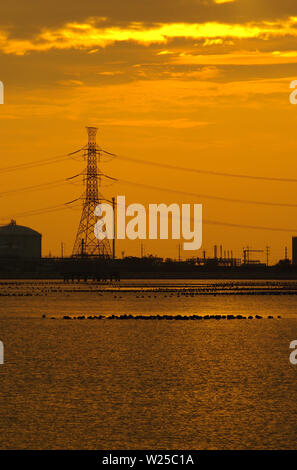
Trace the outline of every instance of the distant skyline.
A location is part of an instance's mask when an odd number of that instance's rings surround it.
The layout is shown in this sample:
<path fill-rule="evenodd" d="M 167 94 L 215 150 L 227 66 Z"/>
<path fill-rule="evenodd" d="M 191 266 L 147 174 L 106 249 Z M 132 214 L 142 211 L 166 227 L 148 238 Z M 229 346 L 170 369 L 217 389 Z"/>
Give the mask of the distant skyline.
<path fill-rule="evenodd" d="M 71 177 L 82 171 L 85 163 L 81 157 L 73 156 L 51 165 L 2 174 L 2 167 L 66 154 L 87 144 L 86 126 L 98 126 L 98 145 L 116 154 L 138 159 L 216 172 L 291 178 L 297 178 L 296 144 L 297 108 L 289 102 L 291 80 L 297 80 L 297 3 L 292 0 L 220 0 L 104 1 L 86 0 L 82 2 L 65 0 L 46 2 L 12 0 L 1 7 L 0 34 L 1 80 L 4 84 L 5 102 L 0 107 L 1 160 L 0 171 L 1 192 Z M 215 244 L 240 256 L 244 245 L 264 250 L 268 244 L 271 248 L 271 262 L 284 257 L 286 245 L 291 257 L 291 237 L 297 234 L 297 208 L 241 204 L 200 197 L 196 199 L 183 193 L 196 193 L 224 198 L 294 204 L 296 200 L 297 183 L 249 180 L 185 172 L 158 167 L 138 165 L 128 160 L 103 157 L 103 172 L 113 177 L 144 184 L 143 188 L 105 181 L 102 190 L 106 198 L 126 194 L 127 203 L 203 203 L 203 219 L 225 223 L 271 227 L 292 228 L 292 232 L 265 231 L 205 224 L 203 228 L 203 244 L 200 251 L 183 253 L 184 257 L 202 255 L 204 249 L 212 257 Z M 31 227 L 43 234 L 43 254 L 60 255 L 62 240 L 67 256 L 71 253 L 81 212 L 76 203 L 74 208 L 30 217 L 17 217 L 17 223 Z M 0 224 L 7 222 L 17 214 L 74 200 L 82 194 L 82 186 L 74 181 L 39 191 L 5 194 L 1 196 Z M 142 242 L 147 252 L 166 257 L 178 257 L 178 243 L 174 241 L 118 241 L 117 254 L 140 255 Z M 180 195 L 152 189 L 148 186 L 171 188 L 180 191 Z"/>

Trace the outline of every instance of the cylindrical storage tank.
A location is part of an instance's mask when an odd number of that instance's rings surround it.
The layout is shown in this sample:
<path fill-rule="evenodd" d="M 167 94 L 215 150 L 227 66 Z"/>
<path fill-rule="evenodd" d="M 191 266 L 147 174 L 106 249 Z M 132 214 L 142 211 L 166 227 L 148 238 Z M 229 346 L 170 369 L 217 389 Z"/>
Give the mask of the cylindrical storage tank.
<path fill-rule="evenodd" d="M 40 233 L 30 228 L 16 224 L 16 222 L 12 220 L 10 224 L 4 226 L 0 226 L 0 258 L 11 258 L 32 259 L 41 258 L 41 241 L 42 237 Z"/>

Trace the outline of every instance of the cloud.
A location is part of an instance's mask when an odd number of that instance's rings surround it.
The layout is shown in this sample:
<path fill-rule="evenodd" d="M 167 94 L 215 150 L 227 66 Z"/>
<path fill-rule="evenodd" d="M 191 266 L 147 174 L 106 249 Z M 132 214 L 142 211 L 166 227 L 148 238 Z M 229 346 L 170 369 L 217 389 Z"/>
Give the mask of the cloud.
<path fill-rule="evenodd" d="M 101 124 L 108 126 L 138 127 L 155 127 L 159 128 L 162 127 L 167 128 L 182 129 L 199 127 L 204 126 L 210 123 L 202 121 L 191 120 L 184 118 L 178 119 L 161 119 L 141 119 L 134 120 L 128 119 L 123 120 L 119 119 L 105 119 L 101 120 Z"/>
<path fill-rule="evenodd" d="M 208 66 L 210 67 L 202 67 L 201 69 L 197 70 L 188 71 L 172 72 L 168 74 L 170 78 L 174 78 L 190 80 L 195 80 L 199 79 L 201 81 L 206 81 L 215 78 L 219 76 L 220 72 L 218 68 L 213 66 Z"/>
<path fill-rule="evenodd" d="M 249 51 L 239 51 L 225 54 L 213 54 L 195 55 L 183 53 L 173 59 L 172 62 L 176 64 L 191 65 L 259 65 L 282 64 L 297 63 L 297 51 L 275 51 L 271 52 Z"/>
<path fill-rule="evenodd" d="M 208 79 L 201 80 L 198 75 L 196 80 L 188 80 L 181 76 L 174 79 L 145 80 L 106 87 L 82 85 L 78 86 L 62 84 L 55 89 L 55 101 L 49 88 L 47 94 L 43 88 L 34 90 L 34 95 L 16 92 L 5 107 L 6 114 L 12 119 L 29 118 L 60 118 L 65 121 L 78 119 L 84 121 L 91 119 L 107 126 L 147 128 L 173 128 L 178 129 L 197 128 L 213 123 L 214 115 L 209 118 L 211 110 L 220 107 L 224 109 L 236 106 L 251 107 L 262 107 L 277 100 L 279 107 L 289 106 L 289 84 L 295 77 L 257 79 L 245 80 L 234 80 L 224 83 Z"/>
<path fill-rule="evenodd" d="M 146 46 L 153 44 L 167 44 L 171 40 L 178 38 L 199 40 L 198 39 L 210 40 L 219 42 L 223 39 L 228 38 L 246 39 L 257 38 L 267 39 L 271 37 L 297 37 L 297 17 L 292 17 L 283 21 L 236 24 L 231 24 L 214 22 L 200 23 L 177 23 L 159 24 L 152 27 L 141 23 L 135 22 L 126 27 L 106 26 L 102 18 L 96 19 L 91 19 L 83 23 L 69 23 L 58 29 L 46 29 L 33 37 L 25 39 L 11 38 L 7 32 L 0 32 L 0 51 L 7 54 L 23 55 L 30 52 L 45 52 L 53 49 L 62 50 L 86 50 L 93 53 L 99 48 L 104 48 L 119 42 L 134 42 Z"/>
<path fill-rule="evenodd" d="M 219 4 L 232 3 L 236 1 L 237 0 L 214 0 L 215 5 L 216 4 Z"/>
<path fill-rule="evenodd" d="M 57 82 L 59 85 L 66 86 L 79 86 L 83 85 L 83 82 L 79 80 L 76 80 L 71 79 L 67 80 L 61 80 Z"/>
<path fill-rule="evenodd" d="M 158 51 L 157 55 L 167 55 L 175 53 L 172 51 L 163 50 L 159 52 Z"/>

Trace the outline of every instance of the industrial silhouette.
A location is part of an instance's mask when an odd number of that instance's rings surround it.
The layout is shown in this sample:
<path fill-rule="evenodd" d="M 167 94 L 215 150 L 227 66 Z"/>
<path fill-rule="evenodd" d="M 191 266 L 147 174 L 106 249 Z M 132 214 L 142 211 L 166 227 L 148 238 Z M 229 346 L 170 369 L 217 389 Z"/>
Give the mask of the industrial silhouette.
<path fill-rule="evenodd" d="M 100 202 L 98 185 L 99 180 L 98 175 L 98 161 L 100 161 L 100 150 L 96 143 L 97 127 L 86 127 L 88 134 L 88 145 L 85 151 L 84 155 L 87 160 L 87 167 L 84 180 L 85 184 L 85 192 L 81 217 L 74 245 L 72 255 L 76 257 L 111 257 L 111 251 L 108 239 L 98 240 L 95 235 L 94 230 L 97 221 L 95 217 L 95 208 Z"/>
<path fill-rule="evenodd" d="M 17 225 L 15 220 L 12 220 L 8 225 L 0 226 L 0 258 L 15 259 L 15 258 L 32 259 L 39 260 L 41 257 L 41 243 L 42 235 L 36 231 L 28 227 L 20 225 Z"/>
<path fill-rule="evenodd" d="M 88 144 L 70 153 L 40 160 L 0 168 L 0 174 L 38 167 L 67 160 L 71 157 L 82 152 L 87 164 L 83 172 L 70 177 L 19 188 L 13 188 L 0 192 L 2 196 L 64 185 L 69 180 L 83 176 L 84 188 L 83 196 L 77 199 L 83 199 L 81 217 L 71 256 L 64 256 L 64 242 L 61 243 L 61 257 L 41 257 L 41 235 L 27 228 L 18 226 L 13 222 L 0 228 L 0 276 L 22 276 L 61 277 L 65 279 L 96 279 L 131 275 L 161 277 L 175 276 L 200 278 L 214 277 L 291 278 L 297 278 L 297 237 L 293 237 L 292 262 L 288 259 L 288 251 L 285 247 L 285 257 L 273 266 L 270 257 L 271 253 L 269 245 L 262 249 L 253 249 L 249 246 L 243 248 L 243 256 L 233 256 L 234 250 L 223 250 L 223 246 L 214 245 L 214 255 L 207 256 L 205 248 L 202 255 L 185 259 L 178 244 L 178 257 L 163 259 L 145 252 L 143 242 L 141 246 L 141 257 L 125 256 L 122 250 L 122 259 L 115 256 L 115 236 L 111 243 L 108 239 L 98 240 L 93 231 L 98 220 L 95 214 L 95 208 L 105 199 L 100 191 L 102 177 L 112 181 L 152 190 L 160 190 L 166 192 L 223 201 L 229 203 L 287 207 L 296 208 L 297 204 L 273 201 L 248 200 L 209 194 L 198 194 L 171 188 L 144 184 L 140 181 L 127 181 L 104 174 L 101 169 L 101 161 L 107 156 L 140 164 L 184 171 L 190 171 L 214 174 L 221 177 L 254 179 L 295 183 L 297 179 L 291 178 L 272 178 L 264 176 L 212 172 L 207 170 L 192 169 L 118 155 L 107 151 L 97 145 L 96 138 L 98 129 L 94 127 L 86 127 L 88 135 Z M 270 231 L 297 233 L 296 229 L 250 225 L 233 222 L 203 219 L 203 224 Z M 18 217 L 36 216 L 67 209 L 75 200 L 65 203 L 60 203 L 53 206 L 21 212 Z M 252 258 L 255 253 L 262 254 L 261 259 Z M 112 201 L 115 222 L 115 197 Z M 29 237 L 36 249 L 28 246 Z"/>

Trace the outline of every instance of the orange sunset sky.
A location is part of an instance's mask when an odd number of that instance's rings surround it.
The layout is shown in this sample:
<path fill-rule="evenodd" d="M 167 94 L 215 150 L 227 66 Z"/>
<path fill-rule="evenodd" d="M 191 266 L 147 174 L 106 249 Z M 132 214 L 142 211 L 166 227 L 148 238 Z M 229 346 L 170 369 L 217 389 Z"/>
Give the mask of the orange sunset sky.
<path fill-rule="evenodd" d="M 0 30 L 0 78 L 5 88 L 5 102 L 0 108 L 1 161 L 0 166 L 0 223 L 7 223 L 13 217 L 20 224 L 29 226 L 43 233 L 43 254 L 59 255 L 62 240 L 68 256 L 71 252 L 80 217 L 79 202 L 48 213 L 44 208 L 62 205 L 79 197 L 83 191 L 80 178 L 64 182 L 84 169 L 84 160 L 77 155 L 51 164 L 7 172 L 6 167 L 67 154 L 84 146 L 87 141 L 85 126 L 99 126 L 98 144 L 108 151 L 136 159 L 215 172 L 297 179 L 297 107 L 289 103 L 291 81 L 297 79 L 297 2 L 293 0 L 108 0 L 63 0 L 47 2 L 12 0 L 1 5 Z M 102 171 L 117 179 L 144 184 L 144 188 L 103 180 L 102 191 L 106 198 L 126 194 L 127 203 L 203 203 L 203 248 L 198 252 L 183 252 L 183 257 L 202 255 L 202 249 L 212 256 L 215 243 L 241 257 L 243 245 L 263 250 L 268 244 L 271 248 L 271 262 L 284 257 L 285 246 L 291 251 L 291 236 L 297 234 L 297 183 L 226 177 L 139 164 L 122 159 L 103 158 Z M 178 251 L 176 241 L 144 241 L 145 252 L 176 258 Z M 117 242 L 117 255 L 140 255 L 140 241 Z M 29 191 L 18 191 L 27 186 L 56 183 Z M 146 184 L 181 192 L 177 193 L 149 189 Z M 221 200 L 214 197 L 249 201 L 245 203 Z M 25 213 L 39 209 L 41 213 L 30 215 Z M 248 226 L 260 226 L 264 229 L 253 229 Z M 238 224 L 244 227 L 233 227 L 227 224 Z M 195 197 L 182 192 L 196 193 Z"/>

